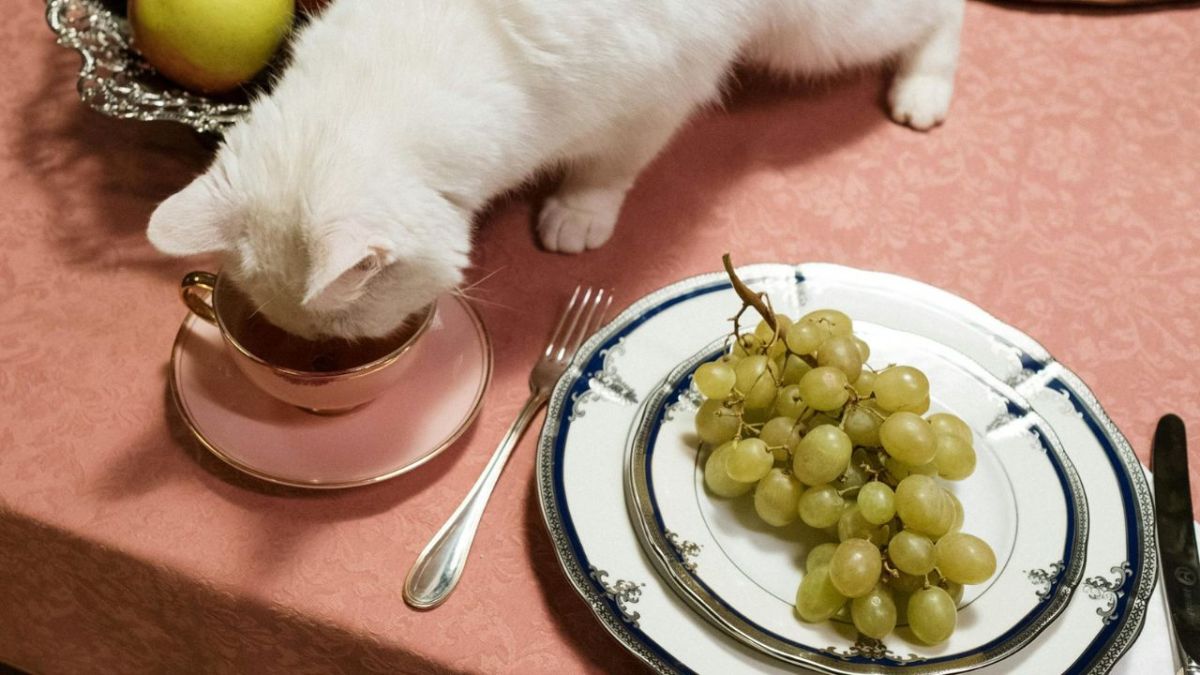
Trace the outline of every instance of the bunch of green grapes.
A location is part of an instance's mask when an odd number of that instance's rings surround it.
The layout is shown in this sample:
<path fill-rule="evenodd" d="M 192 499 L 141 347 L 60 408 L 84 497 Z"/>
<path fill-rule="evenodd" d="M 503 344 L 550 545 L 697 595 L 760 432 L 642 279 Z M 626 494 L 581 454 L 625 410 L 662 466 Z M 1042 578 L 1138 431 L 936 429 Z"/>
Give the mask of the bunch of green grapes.
<path fill-rule="evenodd" d="M 925 416 L 930 406 L 928 378 L 917 368 L 896 364 L 877 371 L 866 365 L 871 347 L 854 334 L 851 318 L 831 308 L 811 312 L 796 320 L 768 311 L 775 325 L 765 319 L 750 333 L 739 334 L 736 328 L 729 348 L 718 360 L 700 365 L 692 380 L 705 399 L 694 419 L 699 438 L 712 450 L 704 465 L 705 484 L 714 495 L 733 499 L 751 493 L 756 514 L 769 525 L 784 526 L 798 519 L 832 539 L 810 551 L 796 598 L 796 613 L 807 622 L 848 617 L 862 634 L 879 640 L 889 634 L 903 616 L 915 637 L 928 644 L 942 643 L 953 633 L 964 585 L 981 583 L 992 577 L 996 564 L 992 548 L 980 538 L 960 532 L 964 516 L 962 503 L 937 480 L 961 480 L 974 473 L 976 458 L 971 430 L 960 418 L 946 412 Z"/>

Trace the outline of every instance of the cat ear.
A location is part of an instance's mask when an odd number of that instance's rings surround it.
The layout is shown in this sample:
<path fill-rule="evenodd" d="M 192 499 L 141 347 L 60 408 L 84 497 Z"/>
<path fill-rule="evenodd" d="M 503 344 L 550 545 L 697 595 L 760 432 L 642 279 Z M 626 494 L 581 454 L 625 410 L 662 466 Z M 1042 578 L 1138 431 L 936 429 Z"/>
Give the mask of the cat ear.
<path fill-rule="evenodd" d="M 151 216 L 146 235 L 153 246 L 161 252 L 169 255 L 182 256 L 211 252 L 227 249 L 230 245 L 227 229 L 229 216 L 225 202 L 213 188 L 211 179 L 206 175 L 202 175 L 180 191 L 167 199 L 158 206 Z"/>
<path fill-rule="evenodd" d="M 344 227 L 325 235 L 315 247 L 305 293 L 302 304 L 309 306 L 316 304 L 341 304 L 355 299 L 368 281 L 395 260 L 395 245 L 380 234 L 366 232 L 357 227 Z"/>

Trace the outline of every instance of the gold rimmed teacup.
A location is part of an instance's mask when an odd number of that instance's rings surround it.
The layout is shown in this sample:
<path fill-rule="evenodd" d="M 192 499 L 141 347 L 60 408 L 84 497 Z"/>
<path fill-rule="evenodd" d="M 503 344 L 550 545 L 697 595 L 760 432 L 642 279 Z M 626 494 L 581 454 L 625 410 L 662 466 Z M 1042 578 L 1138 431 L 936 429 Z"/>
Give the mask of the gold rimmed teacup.
<path fill-rule="evenodd" d="M 226 350 L 238 368 L 256 387 L 274 398 L 316 414 L 338 414 L 348 412 L 368 403 L 401 380 L 410 366 L 412 348 L 427 330 L 436 312 L 436 302 L 422 310 L 405 326 L 386 338 L 359 341 L 333 340 L 315 342 L 292 336 L 271 325 L 254 310 L 247 297 L 222 275 L 196 270 L 184 276 L 181 285 L 181 299 L 194 314 L 218 327 Z"/>

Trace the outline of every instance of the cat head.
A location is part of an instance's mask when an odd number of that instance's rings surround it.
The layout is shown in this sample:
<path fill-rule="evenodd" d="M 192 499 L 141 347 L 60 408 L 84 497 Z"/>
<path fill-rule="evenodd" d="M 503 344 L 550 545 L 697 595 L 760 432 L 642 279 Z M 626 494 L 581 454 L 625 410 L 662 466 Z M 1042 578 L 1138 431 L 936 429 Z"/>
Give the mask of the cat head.
<path fill-rule="evenodd" d="M 385 336 L 434 299 L 459 284 L 469 256 L 469 215 L 394 161 L 370 162 L 344 143 L 329 144 L 298 137 L 289 139 L 255 134 L 235 126 L 208 171 L 157 207 L 148 224 L 148 239 L 162 253 L 179 256 L 213 252 L 224 254 L 222 269 L 245 292 L 264 317 L 286 331 L 310 339 L 337 337 L 353 339 Z"/>

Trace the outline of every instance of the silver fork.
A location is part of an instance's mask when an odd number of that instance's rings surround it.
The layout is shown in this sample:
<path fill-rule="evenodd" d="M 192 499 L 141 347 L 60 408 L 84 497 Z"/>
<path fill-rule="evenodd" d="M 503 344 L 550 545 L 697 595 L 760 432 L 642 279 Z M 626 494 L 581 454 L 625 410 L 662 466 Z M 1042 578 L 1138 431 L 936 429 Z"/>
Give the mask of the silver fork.
<path fill-rule="evenodd" d="M 546 348 L 532 370 L 529 381 L 530 396 L 467 496 L 417 558 L 405 581 L 404 598 L 413 608 L 428 609 L 440 605 L 455 588 L 464 570 L 468 554 L 487 503 L 514 447 L 540 407 L 546 403 L 552 389 L 583 341 L 597 329 L 612 303 L 611 293 L 577 287 Z"/>

